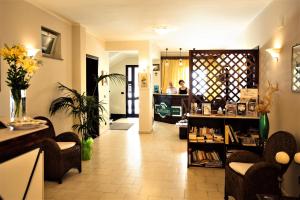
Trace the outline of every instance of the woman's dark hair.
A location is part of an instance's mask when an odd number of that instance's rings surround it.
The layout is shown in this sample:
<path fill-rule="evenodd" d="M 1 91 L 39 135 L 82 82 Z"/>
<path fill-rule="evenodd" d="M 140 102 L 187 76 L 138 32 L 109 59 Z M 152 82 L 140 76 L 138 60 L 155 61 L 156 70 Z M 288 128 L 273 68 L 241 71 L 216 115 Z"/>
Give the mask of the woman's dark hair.
<path fill-rule="evenodd" d="M 179 84 L 183 82 L 184 83 L 185 83 L 184 80 L 179 80 Z"/>

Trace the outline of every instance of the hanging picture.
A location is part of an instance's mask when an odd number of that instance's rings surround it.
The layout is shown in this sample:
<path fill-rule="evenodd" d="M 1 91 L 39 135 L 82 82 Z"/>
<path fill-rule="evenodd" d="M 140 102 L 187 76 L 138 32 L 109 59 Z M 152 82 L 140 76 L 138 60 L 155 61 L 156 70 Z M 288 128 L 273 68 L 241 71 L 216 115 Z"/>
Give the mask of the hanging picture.
<path fill-rule="evenodd" d="M 142 72 L 140 74 L 139 72 L 139 77 L 140 87 L 143 88 L 147 88 L 149 83 L 147 82 L 149 82 L 147 74 L 148 73 Z"/>
<path fill-rule="evenodd" d="M 160 65 L 158 64 L 153 64 L 153 71 L 160 71 Z"/>

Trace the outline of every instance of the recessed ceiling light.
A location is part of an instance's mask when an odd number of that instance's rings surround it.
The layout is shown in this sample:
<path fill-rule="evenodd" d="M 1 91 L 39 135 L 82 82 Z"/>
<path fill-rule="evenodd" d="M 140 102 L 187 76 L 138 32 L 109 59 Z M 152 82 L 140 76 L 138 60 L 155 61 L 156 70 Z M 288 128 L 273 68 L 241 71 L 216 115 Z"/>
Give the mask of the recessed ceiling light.
<path fill-rule="evenodd" d="M 164 35 L 175 30 L 175 29 L 170 27 L 166 25 L 161 25 L 157 26 L 154 26 L 153 28 L 154 32 L 160 35 Z"/>

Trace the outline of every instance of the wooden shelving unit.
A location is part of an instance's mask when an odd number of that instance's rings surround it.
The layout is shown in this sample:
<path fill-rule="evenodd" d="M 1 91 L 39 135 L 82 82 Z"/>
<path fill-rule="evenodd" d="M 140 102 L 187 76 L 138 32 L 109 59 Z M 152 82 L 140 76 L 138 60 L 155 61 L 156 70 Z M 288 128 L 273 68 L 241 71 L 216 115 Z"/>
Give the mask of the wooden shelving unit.
<path fill-rule="evenodd" d="M 224 167 L 226 162 L 226 154 L 230 151 L 243 150 L 247 150 L 252 151 L 257 153 L 261 153 L 262 149 L 260 145 L 254 146 L 245 146 L 237 142 L 233 143 L 231 141 L 227 143 L 225 141 L 225 125 L 231 126 L 236 132 L 245 133 L 249 132 L 249 130 L 259 130 L 259 117 L 253 116 L 228 116 L 224 115 L 220 116 L 216 115 L 211 115 L 209 116 L 197 114 L 187 114 L 188 122 L 188 128 L 187 151 L 188 159 L 187 163 L 187 167 L 193 166 L 202 167 Z M 199 129 L 205 127 L 205 129 L 214 130 L 218 131 L 218 135 L 223 136 L 224 141 L 203 138 L 201 135 L 195 138 L 195 134 L 190 132 L 192 129 L 192 127 L 197 127 L 196 129 L 201 130 Z M 207 159 L 202 162 L 198 157 L 202 158 L 204 151 L 204 154 L 208 153 L 208 157 L 213 159 Z M 214 160 L 216 157 L 216 153 L 219 160 Z"/>

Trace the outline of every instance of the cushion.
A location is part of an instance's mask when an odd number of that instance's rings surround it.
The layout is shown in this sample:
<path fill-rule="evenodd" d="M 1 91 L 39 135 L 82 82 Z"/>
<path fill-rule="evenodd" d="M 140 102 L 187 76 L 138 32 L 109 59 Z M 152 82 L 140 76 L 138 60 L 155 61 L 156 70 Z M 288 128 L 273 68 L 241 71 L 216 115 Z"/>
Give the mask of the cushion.
<path fill-rule="evenodd" d="M 234 162 L 230 162 L 229 165 L 231 169 L 240 174 L 244 176 L 249 168 L 255 163 L 250 163 Z"/>
<path fill-rule="evenodd" d="M 76 145 L 76 142 L 57 142 L 58 145 L 61 150 L 64 150 L 72 147 Z"/>

